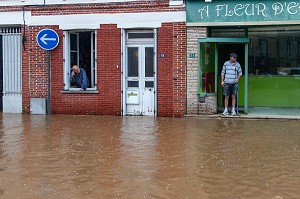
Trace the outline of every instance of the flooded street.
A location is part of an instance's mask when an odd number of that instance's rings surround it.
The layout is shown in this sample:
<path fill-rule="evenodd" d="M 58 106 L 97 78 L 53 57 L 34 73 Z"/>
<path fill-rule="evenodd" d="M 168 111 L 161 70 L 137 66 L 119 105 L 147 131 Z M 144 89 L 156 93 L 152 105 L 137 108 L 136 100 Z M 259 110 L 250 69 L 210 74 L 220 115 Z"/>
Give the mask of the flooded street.
<path fill-rule="evenodd" d="M 299 198 L 300 192 L 300 122 L 295 120 L 288 121 L 272 120 L 248 120 L 225 118 L 206 119 L 194 117 L 180 118 L 122 117 L 104 116 L 36 115 L 9 114 L 1 114 L 0 122 L 0 198 L 7 199 L 14 199 L 19 198 L 26 199 L 65 198 L 76 199 L 121 198 L 214 198 L 218 199 L 223 198 L 230 199 L 234 198 L 281 199 Z"/>

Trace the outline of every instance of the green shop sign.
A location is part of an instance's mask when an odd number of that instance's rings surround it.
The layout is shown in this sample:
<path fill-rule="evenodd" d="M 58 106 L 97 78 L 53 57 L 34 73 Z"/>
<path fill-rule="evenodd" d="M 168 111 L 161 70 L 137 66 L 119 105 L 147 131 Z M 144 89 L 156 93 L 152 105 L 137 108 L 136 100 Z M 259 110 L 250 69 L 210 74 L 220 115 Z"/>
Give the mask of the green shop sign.
<path fill-rule="evenodd" d="M 300 20 L 300 1 L 268 1 L 270 0 L 260 1 L 255 0 L 247 1 L 242 0 L 238 1 L 234 0 L 232 1 L 228 1 L 212 0 L 212 2 L 204 2 L 204 0 L 187 0 L 186 8 L 187 10 L 187 23 L 202 22 L 244 22 L 267 21 L 281 21 Z"/>

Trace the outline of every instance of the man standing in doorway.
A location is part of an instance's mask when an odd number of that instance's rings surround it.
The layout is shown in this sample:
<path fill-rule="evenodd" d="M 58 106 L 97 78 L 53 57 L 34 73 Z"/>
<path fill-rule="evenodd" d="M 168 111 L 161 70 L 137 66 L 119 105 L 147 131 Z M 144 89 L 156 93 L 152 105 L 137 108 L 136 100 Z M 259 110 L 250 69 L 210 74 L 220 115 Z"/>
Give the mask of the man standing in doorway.
<path fill-rule="evenodd" d="M 232 106 L 231 115 L 235 116 L 236 115 L 236 111 L 235 109 L 236 103 L 237 85 L 240 78 L 242 74 L 242 70 L 240 64 L 236 61 L 237 57 L 237 53 L 231 53 L 230 56 L 230 60 L 226 61 L 223 66 L 221 74 L 221 78 L 222 78 L 221 84 L 223 88 L 223 95 L 225 96 L 224 105 L 225 103 L 225 108 L 223 114 L 224 115 L 229 115 L 228 108 L 229 96 L 231 96 L 232 104 Z"/>

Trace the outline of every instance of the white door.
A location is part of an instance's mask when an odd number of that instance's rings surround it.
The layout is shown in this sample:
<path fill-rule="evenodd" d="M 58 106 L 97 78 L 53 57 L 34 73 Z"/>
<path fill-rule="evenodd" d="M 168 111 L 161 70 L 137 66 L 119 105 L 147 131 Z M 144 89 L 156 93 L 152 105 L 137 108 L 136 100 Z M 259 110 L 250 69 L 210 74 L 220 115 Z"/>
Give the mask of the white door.
<path fill-rule="evenodd" d="M 155 84 L 154 49 L 154 45 L 148 44 L 136 44 L 132 45 L 126 45 L 126 55 L 125 78 L 126 90 L 125 94 L 126 108 L 126 115 L 148 115 L 155 116 Z"/>

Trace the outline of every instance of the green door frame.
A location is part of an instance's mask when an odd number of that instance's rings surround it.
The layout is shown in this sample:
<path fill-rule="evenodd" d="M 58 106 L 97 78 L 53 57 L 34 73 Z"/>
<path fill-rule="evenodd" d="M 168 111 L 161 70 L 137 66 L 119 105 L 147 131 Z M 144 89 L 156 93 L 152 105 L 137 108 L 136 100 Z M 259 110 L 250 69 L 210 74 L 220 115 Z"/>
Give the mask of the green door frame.
<path fill-rule="evenodd" d="M 244 74 L 245 78 L 244 86 L 245 84 L 244 93 L 244 113 L 248 113 L 248 48 L 249 38 L 199 38 L 198 41 L 200 43 L 218 43 L 216 44 L 227 43 L 236 43 L 245 44 L 245 64 L 244 62 L 245 69 Z M 218 48 L 216 48 L 216 50 L 215 55 L 216 53 L 215 59 L 215 63 L 218 63 Z M 219 71 L 218 70 L 218 64 L 215 64 L 215 71 Z M 198 50 L 199 55 L 201 54 L 200 49 L 200 44 L 199 45 Z M 217 72 L 216 72 L 215 81 L 217 81 L 217 76 L 218 76 Z M 216 89 L 216 96 L 217 94 L 217 83 L 214 85 L 216 86 L 215 91 Z M 199 69 L 200 67 L 200 60 L 199 61 L 198 59 Z M 200 59 L 200 56 L 197 57 Z"/>

